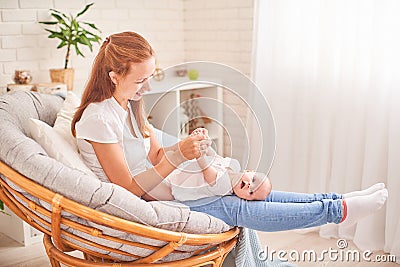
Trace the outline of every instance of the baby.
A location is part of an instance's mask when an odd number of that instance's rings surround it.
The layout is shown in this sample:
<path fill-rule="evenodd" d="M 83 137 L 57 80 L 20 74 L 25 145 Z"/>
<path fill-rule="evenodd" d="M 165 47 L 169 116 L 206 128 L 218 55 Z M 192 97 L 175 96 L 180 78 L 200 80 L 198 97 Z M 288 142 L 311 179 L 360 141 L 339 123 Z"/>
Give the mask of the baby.
<path fill-rule="evenodd" d="M 162 200 L 177 200 L 181 201 L 194 200 L 211 196 L 225 195 L 234 194 L 241 198 L 248 200 L 265 200 L 268 196 L 271 190 L 271 185 L 270 181 L 266 175 L 252 171 L 240 171 L 240 165 L 238 161 L 234 159 L 220 156 L 211 148 L 207 130 L 203 128 L 199 128 L 193 131 L 191 135 L 195 135 L 199 134 L 204 135 L 206 141 L 201 146 L 202 155 L 197 159 L 188 161 L 182 164 L 166 178 L 163 180 L 165 182 L 148 193 L 153 199 Z"/>

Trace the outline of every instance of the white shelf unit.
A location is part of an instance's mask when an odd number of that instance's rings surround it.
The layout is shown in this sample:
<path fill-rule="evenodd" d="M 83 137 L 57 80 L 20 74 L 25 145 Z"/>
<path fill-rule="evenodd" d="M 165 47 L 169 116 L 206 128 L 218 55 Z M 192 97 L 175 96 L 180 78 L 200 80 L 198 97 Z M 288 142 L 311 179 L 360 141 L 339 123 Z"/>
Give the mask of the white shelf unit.
<path fill-rule="evenodd" d="M 223 154 L 223 136 L 224 131 L 223 124 L 223 91 L 218 82 L 214 83 L 198 83 L 194 82 L 186 83 L 187 79 L 176 78 L 175 83 L 152 82 L 151 85 L 152 90 L 144 95 L 145 111 L 150 117 L 150 123 L 155 127 L 167 133 L 180 138 L 185 138 L 187 134 L 183 128 L 188 123 L 188 118 L 184 115 L 183 108 L 185 101 L 189 100 L 192 93 L 201 96 L 196 98 L 197 106 L 203 111 L 203 115 L 211 119 L 212 122 L 200 125 L 209 130 L 209 135 L 213 142 L 214 149 L 221 155 Z M 181 79 L 183 85 L 170 90 L 178 79 Z"/>
<path fill-rule="evenodd" d="M 10 210 L 5 206 L 4 212 L 8 214 L 0 213 L 0 231 L 9 237 L 13 239 L 19 243 L 24 246 L 28 246 L 33 244 L 42 242 L 43 237 L 43 233 L 30 226 L 30 225 L 22 220 Z"/>

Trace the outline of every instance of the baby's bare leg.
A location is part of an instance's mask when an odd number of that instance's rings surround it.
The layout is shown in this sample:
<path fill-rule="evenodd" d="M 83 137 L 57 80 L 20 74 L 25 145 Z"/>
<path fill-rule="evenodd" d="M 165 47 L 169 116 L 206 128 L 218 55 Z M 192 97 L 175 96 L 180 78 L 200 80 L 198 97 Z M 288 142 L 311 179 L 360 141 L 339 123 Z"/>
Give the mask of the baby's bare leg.
<path fill-rule="evenodd" d="M 209 142 L 205 152 L 206 155 L 210 157 L 215 157 L 217 153 L 216 152 L 211 146 L 212 141 L 210 139 Z"/>

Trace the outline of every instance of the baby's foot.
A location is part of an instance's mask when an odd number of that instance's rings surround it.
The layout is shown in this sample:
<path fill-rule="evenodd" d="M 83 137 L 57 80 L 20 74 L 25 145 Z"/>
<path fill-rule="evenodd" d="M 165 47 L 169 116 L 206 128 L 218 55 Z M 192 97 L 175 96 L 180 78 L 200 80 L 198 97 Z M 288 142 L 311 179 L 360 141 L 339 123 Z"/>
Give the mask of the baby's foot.
<path fill-rule="evenodd" d="M 362 196 L 368 195 L 373 193 L 386 187 L 384 183 L 377 183 L 364 190 L 359 191 L 355 191 L 343 194 L 343 198 L 347 199 L 351 197 Z"/>
<path fill-rule="evenodd" d="M 386 188 L 384 188 L 375 192 L 371 194 L 360 196 L 356 196 L 349 198 L 345 199 L 347 210 L 347 215 L 345 220 L 340 224 L 346 226 L 350 226 L 356 223 L 361 219 L 379 210 L 384 204 L 388 196 L 388 192 Z"/>
<path fill-rule="evenodd" d="M 190 134 L 191 136 L 196 135 L 203 135 L 205 139 L 209 139 L 208 132 L 209 131 L 205 128 L 195 128 L 197 129 L 193 130 L 191 134 Z"/>

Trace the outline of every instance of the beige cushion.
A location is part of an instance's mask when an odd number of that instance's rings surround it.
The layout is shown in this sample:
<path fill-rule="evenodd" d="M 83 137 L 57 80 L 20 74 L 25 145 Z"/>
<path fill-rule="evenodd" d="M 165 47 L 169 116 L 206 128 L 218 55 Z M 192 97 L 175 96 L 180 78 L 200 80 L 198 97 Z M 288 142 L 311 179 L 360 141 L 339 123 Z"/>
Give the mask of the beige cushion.
<path fill-rule="evenodd" d="M 62 106 L 60 111 L 57 113 L 57 117 L 53 127 L 55 131 L 65 139 L 68 143 L 72 145 L 75 151 L 78 151 L 78 146 L 77 148 L 76 140 L 72 134 L 71 129 L 71 124 L 74 114 L 79 106 L 81 101 L 81 100 L 76 94 L 71 91 L 68 91 L 64 102 Z"/>
<path fill-rule="evenodd" d="M 71 168 L 78 169 L 91 176 L 96 177 L 94 173 L 87 167 L 81 158 L 76 148 L 76 143 L 75 146 L 66 140 L 64 136 L 60 135 L 58 131 L 50 126 L 46 123 L 42 121 L 35 119 L 31 118 L 29 122 L 29 127 L 30 133 L 33 139 L 42 146 L 48 155 L 53 158 Z"/>

